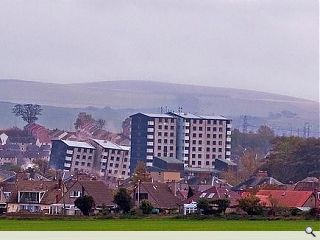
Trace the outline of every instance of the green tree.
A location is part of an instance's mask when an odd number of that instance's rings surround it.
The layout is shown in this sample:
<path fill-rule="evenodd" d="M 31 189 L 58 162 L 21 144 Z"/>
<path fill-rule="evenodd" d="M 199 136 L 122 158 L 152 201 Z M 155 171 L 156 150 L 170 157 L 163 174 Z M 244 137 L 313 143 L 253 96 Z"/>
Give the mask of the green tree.
<path fill-rule="evenodd" d="M 206 214 L 204 215 L 208 215 L 210 212 L 210 204 L 208 200 L 204 198 L 200 198 L 197 202 L 197 208 L 200 212 L 201 213 Z"/>
<path fill-rule="evenodd" d="M 263 207 L 260 203 L 260 199 L 257 197 L 253 195 L 249 195 L 245 197 L 238 200 L 239 204 L 239 207 L 250 215 L 258 215 L 262 214 L 263 208 Z"/>
<path fill-rule="evenodd" d="M 151 202 L 147 201 L 148 200 L 143 200 L 140 205 L 139 208 L 142 210 L 143 214 L 150 214 L 152 211 L 154 207 L 152 206 Z"/>
<path fill-rule="evenodd" d="M 189 185 L 188 191 L 187 198 L 189 198 L 193 196 L 194 194 L 193 190 Z"/>
<path fill-rule="evenodd" d="M 90 196 L 83 196 L 78 198 L 77 198 L 74 203 L 77 208 L 80 209 L 84 216 L 89 216 L 90 213 L 95 205 L 94 199 Z"/>
<path fill-rule="evenodd" d="M 13 107 L 12 111 L 17 117 L 21 117 L 24 121 L 28 123 L 28 124 L 36 122 L 38 120 L 38 116 L 41 115 L 42 109 L 40 105 L 34 104 L 18 104 Z"/>
<path fill-rule="evenodd" d="M 132 207 L 132 199 L 130 195 L 126 189 L 124 188 L 120 188 L 117 193 L 116 193 L 114 197 L 114 201 L 113 202 L 117 204 L 120 210 L 121 210 L 125 213 L 128 213 Z"/>
<path fill-rule="evenodd" d="M 93 125 L 95 122 L 95 121 L 92 116 L 93 115 L 88 114 L 84 112 L 80 112 L 82 113 L 79 113 L 76 120 L 74 124 L 76 130 L 80 130 L 87 126 L 91 124 Z"/>
<path fill-rule="evenodd" d="M 216 199 L 211 202 L 216 206 L 217 210 L 217 213 L 221 214 L 221 213 L 225 214 L 226 210 L 230 205 L 230 200 L 227 198 L 223 198 L 219 199 Z"/>
<path fill-rule="evenodd" d="M 103 119 L 99 119 L 96 121 L 96 125 L 100 130 L 104 128 L 106 123 L 107 122 Z"/>

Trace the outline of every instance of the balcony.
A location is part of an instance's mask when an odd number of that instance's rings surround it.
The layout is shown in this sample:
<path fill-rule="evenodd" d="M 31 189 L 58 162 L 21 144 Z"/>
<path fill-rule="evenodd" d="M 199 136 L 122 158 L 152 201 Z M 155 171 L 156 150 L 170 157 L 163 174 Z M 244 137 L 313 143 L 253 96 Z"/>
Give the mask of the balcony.
<path fill-rule="evenodd" d="M 154 136 L 152 135 L 147 135 L 147 139 L 154 139 Z"/>
<path fill-rule="evenodd" d="M 231 135 L 231 131 L 227 131 L 227 135 Z"/>
<path fill-rule="evenodd" d="M 151 148 L 152 149 L 147 149 L 147 153 L 153 153 L 153 149 Z"/>
<path fill-rule="evenodd" d="M 147 142 L 147 146 L 153 146 L 155 144 L 152 142 Z"/>
<path fill-rule="evenodd" d="M 65 167 L 69 168 L 70 166 L 71 168 L 71 164 L 69 163 L 65 163 L 64 166 Z"/>
<path fill-rule="evenodd" d="M 73 150 L 67 150 L 66 153 L 69 154 L 73 154 Z"/>
<path fill-rule="evenodd" d="M 67 161 L 72 161 L 72 157 L 68 156 L 66 156 L 65 159 Z"/>
<path fill-rule="evenodd" d="M 231 137 L 227 137 L 226 141 L 229 142 L 231 142 Z"/>
<path fill-rule="evenodd" d="M 148 127 L 147 132 L 151 133 L 149 132 L 154 132 L 154 128 L 149 128 Z"/>
<path fill-rule="evenodd" d="M 148 125 L 154 125 L 154 121 L 148 121 Z"/>

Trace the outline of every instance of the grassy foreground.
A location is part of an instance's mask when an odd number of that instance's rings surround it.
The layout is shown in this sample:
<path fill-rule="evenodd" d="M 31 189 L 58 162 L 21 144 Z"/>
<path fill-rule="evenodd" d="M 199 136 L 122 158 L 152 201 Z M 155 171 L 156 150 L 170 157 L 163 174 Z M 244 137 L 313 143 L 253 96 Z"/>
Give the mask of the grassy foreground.
<path fill-rule="evenodd" d="M 49 219 L 29 220 L 7 219 L 0 219 L 0 231 L 14 231 L 18 230 L 39 231 L 118 231 L 162 231 L 166 230 L 171 231 L 183 231 L 194 230 L 203 231 L 207 230 L 216 231 L 303 231 L 308 226 L 318 229 L 320 225 L 320 222 L 315 220 L 275 220 L 271 221 L 265 220 L 209 220 L 173 219 L 105 219 L 82 219 L 77 220 Z"/>

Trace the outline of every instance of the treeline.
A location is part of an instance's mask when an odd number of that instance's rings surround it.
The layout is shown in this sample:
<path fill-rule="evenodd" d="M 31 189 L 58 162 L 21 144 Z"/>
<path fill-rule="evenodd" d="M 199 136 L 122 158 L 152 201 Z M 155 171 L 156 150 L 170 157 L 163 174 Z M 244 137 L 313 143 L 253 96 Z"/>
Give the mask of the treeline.
<path fill-rule="evenodd" d="M 270 175 L 284 183 L 296 182 L 303 179 L 307 177 L 320 177 L 320 138 L 310 138 L 288 137 L 278 137 L 273 139 L 271 143 L 272 145 L 270 154 L 267 157 L 266 162 L 259 168 L 262 170 L 266 170 Z"/>

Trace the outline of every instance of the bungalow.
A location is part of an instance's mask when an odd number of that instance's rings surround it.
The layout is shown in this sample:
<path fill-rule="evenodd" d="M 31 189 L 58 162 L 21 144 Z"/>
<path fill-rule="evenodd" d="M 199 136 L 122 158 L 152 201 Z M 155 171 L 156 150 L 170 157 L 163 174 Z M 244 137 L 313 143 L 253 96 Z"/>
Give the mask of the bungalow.
<path fill-rule="evenodd" d="M 139 185 L 133 192 L 133 197 L 136 206 L 140 206 L 139 205 L 142 200 L 146 200 L 150 202 L 153 206 L 156 209 L 160 212 L 177 212 L 179 208 L 179 203 L 180 201 L 171 190 L 166 183 L 154 182 L 143 182 L 139 184 Z"/>
<path fill-rule="evenodd" d="M 116 204 L 113 201 L 113 191 L 107 187 L 103 181 L 93 180 L 70 180 L 63 184 L 66 190 L 66 191 L 57 202 L 50 205 L 49 213 L 53 215 L 59 215 L 63 214 L 68 215 L 80 215 L 80 210 L 76 207 L 74 203 L 77 198 L 86 195 L 93 197 L 95 204 L 95 212 L 98 212 L 100 209 L 105 208 L 112 209 L 116 208 Z"/>
<path fill-rule="evenodd" d="M 297 208 L 301 210 L 309 210 L 312 208 L 318 208 L 319 206 L 319 199 L 317 199 L 317 195 L 312 191 L 304 191 L 284 190 L 260 190 L 256 193 L 256 197 L 260 198 L 260 203 L 267 207 L 274 207 L 272 206 L 291 208 Z"/>

